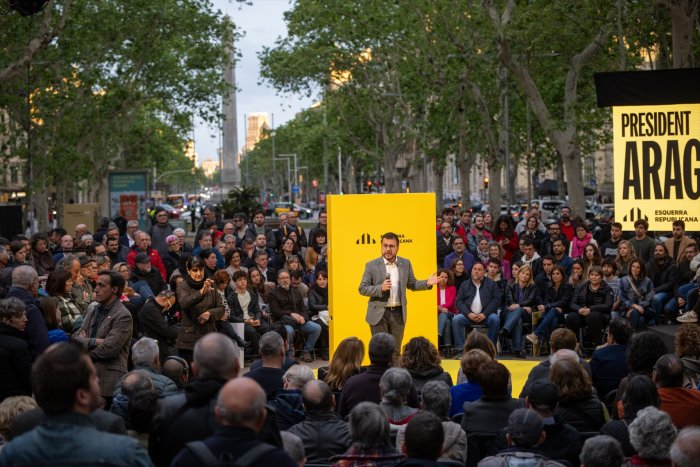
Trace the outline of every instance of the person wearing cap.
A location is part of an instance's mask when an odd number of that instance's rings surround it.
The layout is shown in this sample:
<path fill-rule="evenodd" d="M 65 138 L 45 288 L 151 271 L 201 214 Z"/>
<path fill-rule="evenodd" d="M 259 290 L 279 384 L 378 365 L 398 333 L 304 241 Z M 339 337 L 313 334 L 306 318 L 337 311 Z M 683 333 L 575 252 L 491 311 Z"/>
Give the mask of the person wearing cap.
<path fill-rule="evenodd" d="M 539 447 L 540 452 L 551 459 L 566 460 L 573 465 L 577 465 L 579 461 L 578 455 L 581 447 L 581 443 L 579 435 L 575 428 L 558 420 L 554 415 L 559 399 L 559 392 L 556 386 L 547 380 L 538 380 L 533 383 L 525 400 L 526 408 L 536 411 L 543 419 L 543 429 L 547 437 Z"/>
<path fill-rule="evenodd" d="M 148 298 L 138 314 L 139 326 L 142 335 L 146 337 L 150 337 L 158 342 L 160 361 L 161 363 L 165 362 L 166 358 L 177 353 L 174 346 L 180 328 L 180 324 L 170 325 L 164 317 L 168 312 L 176 303 L 176 297 L 174 292 L 169 290 L 164 290 L 154 297 Z"/>
<path fill-rule="evenodd" d="M 503 467 L 516 464 L 521 465 L 535 465 L 549 467 L 564 467 L 558 462 L 550 460 L 541 453 L 540 448 L 547 438 L 544 428 L 544 420 L 538 413 L 529 409 L 521 408 L 513 411 L 509 417 L 506 437 L 508 448 L 493 456 L 488 456 L 478 463 L 479 467 Z"/>
<path fill-rule="evenodd" d="M 145 282 L 150 287 L 152 294 L 150 295 L 157 295 L 167 287 L 160 273 L 151 265 L 149 256 L 144 253 L 138 253 L 134 259 L 134 268 L 131 276 L 130 281 L 135 284 L 141 281 Z"/>
<path fill-rule="evenodd" d="M 71 294 L 74 300 L 83 313 L 87 312 L 88 307 L 93 301 L 94 293 L 92 284 L 97 274 L 97 268 L 96 261 L 91 256 L 83 255 L 78 258 L 79 266 L 79 273 L 73 283 Z"/>
<path fill-rule="evenodd" d="M 134 266 L 135 256 L 140 253 L 148 255 L 151 265 L 160 272 L 164 281 L 167 280 L 166 275 L 166 270 L 161 257 L 157 250 L 151 247 L 151 237 L 147 232 L 139 231 L 134 234 L 136 242 L 132 247 L 127 257 L 127 262 L 133 270 Z"/>
<path fill-rule="evenodd" d="M 166 277 L 170 279 L 174 271 L 178 269 L 179 263 L 181 257 L 182 247 L 181 241 L 175 234 L 167 236 L 166 240 L 167 246 L 167 252 L 165 255 L 161 255 L 163 263 L 166 269 Z"/>
<path fill-rule="evenodd" d="M 152 246 L 159 254 L 163 260 L 167 255 L 169 250 L 167 240 L 168 236 L 174 235 L 174 227 L 169 222 L 169 215 L 168 211 L 161 207 L 157 207 L 155 210 L 155 222 L 151 227 L 148 232 L 152 240 Z"/>

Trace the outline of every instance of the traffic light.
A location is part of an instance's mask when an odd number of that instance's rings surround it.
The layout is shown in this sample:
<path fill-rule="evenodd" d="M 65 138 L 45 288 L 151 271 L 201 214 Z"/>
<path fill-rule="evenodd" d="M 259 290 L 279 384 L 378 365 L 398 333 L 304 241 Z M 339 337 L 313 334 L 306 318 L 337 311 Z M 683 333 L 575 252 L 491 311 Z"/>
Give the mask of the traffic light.
<path fill-rule="evenodd" d="M 483 179 L 484 189 L 488 189 L 489 185 L 489 179 L 486 175 Z"/>

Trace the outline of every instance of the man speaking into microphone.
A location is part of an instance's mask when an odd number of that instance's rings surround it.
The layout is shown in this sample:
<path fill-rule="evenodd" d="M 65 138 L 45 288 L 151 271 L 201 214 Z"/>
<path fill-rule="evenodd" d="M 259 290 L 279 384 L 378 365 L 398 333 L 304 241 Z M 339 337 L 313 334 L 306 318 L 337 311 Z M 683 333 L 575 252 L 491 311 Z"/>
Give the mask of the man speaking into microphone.
<path fill-rule="evenodd" d="M 390 333 L 396 340 L 396 352 L 400 353 L 407 315 L 406 294 L 407 289 L 415 291 L 431 289 L 433 285 L 438 284 L 438 278 L 433 274 L 426 280 L 417 280 L 414 275 L 411 263 L 408 259 L 397 256 L 399 245 L 399 238 L 395 233 L 387 232 L 381 236 L 382 257 L 369 261 L 366 265 L 359 288 L 359 293 L 364 296 L 370 297 L 367 308 L 366 321 L 370 326 L 372 335 L 382 332 Z"/>

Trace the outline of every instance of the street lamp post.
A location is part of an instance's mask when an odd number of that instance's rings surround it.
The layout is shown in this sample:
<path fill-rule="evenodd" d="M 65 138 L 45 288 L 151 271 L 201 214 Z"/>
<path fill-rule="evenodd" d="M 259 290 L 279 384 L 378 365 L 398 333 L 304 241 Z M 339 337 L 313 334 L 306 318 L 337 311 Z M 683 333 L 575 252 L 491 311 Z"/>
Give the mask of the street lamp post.
<path fill-rule="evenodd" d="M 287 176 L 288 186 L 290 201 L 291 201 L 292 188 L 291 173 L 290 163 L 290 159 L 288 158 L 278 157 L 280 158 L 273 158 L 273 161 L 277 160 L 284 161 L 287 163 Z"/>
<path fill-rule="evenodd" d="M 292 202 L 293 186 L 298 187 L 298 158 L 296 152 L 291 154 L 280 154 L 279 157 L 288 160 L 292 157 L 294 161 L 293 184 L 294 185 L 290 185 L 290 202 Z"/>

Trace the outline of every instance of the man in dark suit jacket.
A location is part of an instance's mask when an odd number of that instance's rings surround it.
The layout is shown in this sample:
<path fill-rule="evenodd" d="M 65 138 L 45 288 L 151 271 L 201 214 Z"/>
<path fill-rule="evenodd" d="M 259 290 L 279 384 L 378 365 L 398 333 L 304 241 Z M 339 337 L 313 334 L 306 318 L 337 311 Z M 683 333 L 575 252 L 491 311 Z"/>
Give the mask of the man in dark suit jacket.
<path fill-rule="evenodd" d="M 411 263 L 408 259 L 397 257 L 399 246 L 399 238 L 395 233 L 390 232 L 383 234 L 381 239 L 382 257 L 367 263 L 359 288 L 360 295 L 370 297 L 367 308 L 366 321 L 370 326 L 372 336 L 383 331 L 392 334 L 396 341 L 396 352 L 400 352 L 407 316 L 406 289 L 415 291 L 431 289 L 433 285 L 438 284 L 438 278 L 433 274 L 426 280 L 417 280 L 414 275 Z"/>
<path fill-rule="evenodd" d="M 496 346 L 500 325 L 500 320 L 497 313 L 498 306 L 502 300 L 499 288 L 495 282 L 485 276 L 485 266 L 477 261 L 472 267 L 471 278 L 461 285 L 457 296 L 456 303 L 458 313 L 452 320 L 452 328 L 457 351 L 461 353 L 465 339 L 465 328 L 472 325 L 486 325 L 488 329 L 488 336 Z"/>

